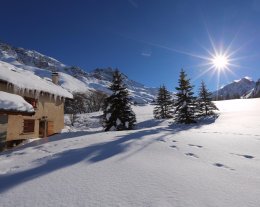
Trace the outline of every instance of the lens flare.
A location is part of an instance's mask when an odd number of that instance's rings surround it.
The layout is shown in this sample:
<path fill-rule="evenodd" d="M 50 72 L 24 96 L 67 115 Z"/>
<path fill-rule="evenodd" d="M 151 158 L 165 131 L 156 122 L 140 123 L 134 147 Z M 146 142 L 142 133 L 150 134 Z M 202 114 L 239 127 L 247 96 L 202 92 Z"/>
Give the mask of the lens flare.
<path fill-rule="evenodd" d="M 224 70 L 228 68 L 229 64 L 229 60 L 227 56 L 223 55 L 217 55 L 212 58 L 212 63 L 214 67 L 218 70 Z"/>

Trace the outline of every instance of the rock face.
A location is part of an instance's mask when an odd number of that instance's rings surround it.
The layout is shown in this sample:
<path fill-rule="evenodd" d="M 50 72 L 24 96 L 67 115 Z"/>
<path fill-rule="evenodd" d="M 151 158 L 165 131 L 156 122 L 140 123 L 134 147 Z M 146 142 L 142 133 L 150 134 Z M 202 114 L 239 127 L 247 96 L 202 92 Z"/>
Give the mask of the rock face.
<path fill-rule="evenodd" d="M 260 78 L 257 82 L 255 87 L 253 91 L 253 97 L 256 98 L 260 97 Z"/>
<path fill-rule="evenodd" d="M 65 67 L 65 65 L 53 58 L 44 55 L 36 51 L 32 50 L 28 50 L 21 48 L 17 48 L 9 45 L 5 43 L 0 43 L 0 59 L 4 61 L 7 60 L 7 62 L 13 61 L 17 61 L 24 65 L 36 67 L 43 69 L 54 71 L 56 71 L 61 68 Z"/>
<path fill-rule="evenodd" d="M 254 88 L 251 90 L 246 94 L 245 95 L 243 98 L 259 98 L 260 96 L 260 78 L 256 83 Z"/>
<path fill-rule="evenodd" d="M 59 72 L 60 76 L 60 84 L 70 92 L 85 92 L 91 90 L 101 91 L 109 94 L 110 92 L 107 88 L 111 83 L 113 73 L 115 69 L 109 68 L 98 68 L 90 72 L 88 72 L 76 66 L 68 66 L 53 58 L 42 54 L 36 51 L 27 49 L 14 47 L 6 43 L 0 42 L 0 60 L 9 63 L 26 70 L 32 72 L 42 78 L 46 79 L 50 79 L 51 75 L 51 72 Z M 147 87 L 142 84 L 137 82 L 130 79 L 123 73 L 124 81 L 130 93 L 133 102 L 140 103 L 140 104 L 152 102 L 154 100 L 158 90 L 157 88 L 153 88 Z"/>
<path fill-rule="evenodd" d="M 242 78 L 242 79 L 234 81 L 231 83 L 225 86 L 217 91 L 213 92 L 213 99 L 218 100 L 223 100 L 239 98 L 244 97 L 248 93 L 254 88 L 256 84 L 254 81 L 247 77 Z"/>

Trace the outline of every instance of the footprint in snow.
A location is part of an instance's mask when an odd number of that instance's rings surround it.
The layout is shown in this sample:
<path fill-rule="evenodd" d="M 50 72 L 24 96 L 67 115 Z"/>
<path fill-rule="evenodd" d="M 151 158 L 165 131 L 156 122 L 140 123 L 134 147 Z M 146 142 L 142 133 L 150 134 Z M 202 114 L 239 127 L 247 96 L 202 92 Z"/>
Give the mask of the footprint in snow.
<path fill-rule="evenodd" d="M 44 149 L 40 149 L 40 151 L 47 153 L 52 153 L 50 151 L 43 148 Z"/>
<path fill-rule="evenodd" d="M 186 153 L 185 155 L 196 158 L 199 158 L 196 154 L 192 153 Z"/>
<path fill-rule="evenodd" d="M 172 148 L 177 149 L 179 148 L 175 145 L 169 146 Z"/>
<path fill-rule="evenodd" d="M 179 141 L 173 140 L 171 141 L 173 142 L 177 142 Z"/>
<path fill-rule="evenodd" d="M 166 140 L 162 138 L 161 139 L 157 139 L 159 140 L 157 141 L 166 142 Z"/>
<path fill-rule="evenodd" d="M 203 146 L 199 145 L 191 144 L 187 144 L 192 147 L 203 148 Z"/>
<path fill-rule="evenodd" d="M 24 152 L 16 152 L 18 153 L 14 153 L 14 155 L 22 155 L 27 153 Z"/>
<path fill-rule="evenodd" d="M 256 158 L 254 156 L 245 154 L 240 154 L 230 153 L 234 155 L 235 155 L 246 158 L 247 159 L 251 159 Z"/>
<path fill-rule="evenodd" d="M 247 155 L 239 155 L 242 156 L 248 159 L 253 159 L 254 157 L 255 156 Z"/>
<path fill-rule="evenodd" d="M 217 167 L 222 168 L 228 169 L 233 171 L 234 169 L 231 168 L 221 163 L 214 163 L 213 165 Z"/>

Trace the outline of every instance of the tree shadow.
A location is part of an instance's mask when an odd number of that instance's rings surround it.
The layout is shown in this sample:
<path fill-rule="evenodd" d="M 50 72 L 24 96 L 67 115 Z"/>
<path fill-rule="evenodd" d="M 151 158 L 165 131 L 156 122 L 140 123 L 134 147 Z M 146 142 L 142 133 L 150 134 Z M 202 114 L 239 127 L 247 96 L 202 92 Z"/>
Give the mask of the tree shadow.
<path fill-rule="evenodd" d="M 53 172 L 76 164 L 83 161 L 87 163 L 94 163 L 101 162 L 126 152 L 130 146 L 134 142 L 142 139 L 147 136 L 161 133 L 160 138 L 168 134 L 173 133 L 178 133 L 178 132 L 195 128 L 199 128 L 204 125 L 213 123 L 213 119 L 211 122 L 203 122 L 195 124 L 187 125 L 181 125 L 173 124 L 165 127 L 144 129 L 145 130 L 135 130 L 129 131 L 129 133 L 125 135 L 119 136 L 114 140 L 95 144 L 87 146 L 82 148 L 72 149 L 61 152 L 54 155 L 47 156 L 34 161 L 38 166 L 31 169 L 10 174 L 0 175 L 0 193 L 4 192 L 14 187 L 37 178 L 48 174 Z M 65 133 L 48 138 L 48 142 L 56 141 L 63 139 L 67 139 L 98 133 L 105 133 L 103 132 L 72 132 L 68 133 Z M 153 143 L 158 141 L 158 137 L 155 139 L 151 139 L 142 143 L 141 147 L 135 151 L 124 157 L 126 158 L 143 149 Z M 30 143 L 29 147 L 30 146 L 37 146 L 46 142 L 46 140 L 39 140 L 39 142 L 34 143 Z"/>
<path fill-rule="evenodd" d="M 76 132 L 66 132 L 58 134 L 55 134 L 51 136 L 45 138 L 41 138 L 25 144 L 15 147 L 7 151 L 1 152 L 0 155 L 7 155 L 12 153 L 15 151 L 19 151 L 29 147 L 36 147 L 43 144 L 57 141 L 62 140 L 80 137 L 82 136 L 94 134 L 102 133 L 102 131 L 95 131 L 91 132 L 87 131 L 78 131 Z"/>
<path fill-rule="evenodd" d="M 214 123 L 216 122 L 214 121 L 216 121 L 218 117 L 211 117 L 207 118 L 202 118 L 197 121 L 197 123 L 187 124 L 183 124 L 173 123 L 168 126 L 165 130 L 169 131 L 173 131 L 171 132 L 176 133 L 193 129 L 198 129 L 204 126 L 210 125 Z"/>
<path fill-rule="evenodd" d="M 162 123 L 168 120 L 160 119 L 149 119 L 151 120 L 142 121 L 144 122 L 139 122 L 136 127 L 137 129 L 146 128 L 150 128 L 158 126 Z"/>
<path fill-rule="evenodd" d="M 106 160 L 110 158 L 120 154 L 126 152 L 129 146 L 135 141 L 140 140 L 145 136 L 153 134 L 159 132 L 156 130 L 146 130 L 130 132 L 126 135 L 118 137 L 116 140 L 95 144 L 81 148 L 73 149 L 61 152 L 51 156 L 44 157 L 34 161 L 40 166 L 20 172 L 17 172 L 12 174 L 0 175 L 0 193 L 4 192 L 16 186 L 26 182 L 48 174 L 53 172 L 76 164 L 83 161 L 87 163 L 94 163 Z"/>

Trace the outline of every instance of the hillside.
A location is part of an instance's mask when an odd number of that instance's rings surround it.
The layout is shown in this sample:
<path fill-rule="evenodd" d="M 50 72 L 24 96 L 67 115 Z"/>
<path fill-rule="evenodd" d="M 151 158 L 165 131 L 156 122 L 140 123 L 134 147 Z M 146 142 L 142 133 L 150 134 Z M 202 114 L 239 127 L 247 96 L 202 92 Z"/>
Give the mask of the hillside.
<path fill-rule="evenodd" d="M 132 131 L 110 132 L 101 132 L 98 127 L 88 131 L 69 131 L 44 139 L 33 142 L 11 151 L 0 154 L 0 194 L 1 206 L 88 206 L 92 207 L 99 206 L 158 206 L 199 207 L 217 206 L 226 207 L 258 207 L 260 202 L 260 167 L 259 163 L 260 153 L 260 108 L 260 99 L 240 99 L 236 100 L 215 102 L 220 110 L 220 116 L 215 122 L 209 121 L 195 125 L 185 126 L 172 124 L 171 120 L 167 121 L 154 120 L 152 116 L 153 106 L 149 105 L 134 107 L 138 122 L 137 129 Z M 90 120 L 99 117 L 95 112 Z"/>
<path fill-rule="evenodd" d="M 239 80 L 236 80 L 231 83 L 226 85 L 220 89 L 212 93 L 214 99 L 217 100 L 225 100 L 237 98 L 244 96 L 252 90 L 253 90 L 256 84 L 252 79 L 248 77 L 245 77 Z"/>
<path fill-rule="evenodd" d="M 5 43 L 0 42 L 0 61 L 6 62 L 18 68 L 23 69 L 32 73 L 44 79 L 50 80 L 52 71 L 59 72 L 60 76 L 60 82 L 61 86 L 71 92 L 82 92 L 84 93 L 92 90 L 96 90 L 104 92 L 108 94 L 111 92 L 107 88 L 111 83 L 112 77 L 112 73 L 114 69 L 110 68 L 96 69 L 92 71 L 88 72 L 78 67 L 72 66 L 68 66 L 51 57 L 42 54 L 36 51 L 23 49 L 24 48 L 17 48 Z M 154 100 L 157 93 L 158 88 L 151 88 L 147 87 L 142 84 L 137 82 L 130 79 L 123 73 L 128 90 L 129 88 L 130 95 L 134 102 L 141 103 L 148 103 Z"/>

